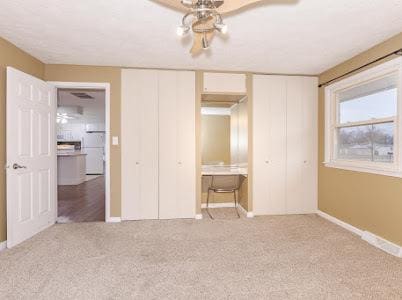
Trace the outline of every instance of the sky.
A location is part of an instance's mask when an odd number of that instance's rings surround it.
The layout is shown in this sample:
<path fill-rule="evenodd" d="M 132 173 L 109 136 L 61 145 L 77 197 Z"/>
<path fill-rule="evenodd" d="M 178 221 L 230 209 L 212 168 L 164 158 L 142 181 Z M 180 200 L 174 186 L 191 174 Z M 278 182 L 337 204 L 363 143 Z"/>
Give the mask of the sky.
<path fill-rule="evenodd" d="M 395 116 L 397 111 L 397 90 L 398 89 L 394 88 L 377 93 L 347 101 L 341 102 L 340 105 L 340 123 L 352 122 L 369 120 L 375 118 L 383 118 Z"/>

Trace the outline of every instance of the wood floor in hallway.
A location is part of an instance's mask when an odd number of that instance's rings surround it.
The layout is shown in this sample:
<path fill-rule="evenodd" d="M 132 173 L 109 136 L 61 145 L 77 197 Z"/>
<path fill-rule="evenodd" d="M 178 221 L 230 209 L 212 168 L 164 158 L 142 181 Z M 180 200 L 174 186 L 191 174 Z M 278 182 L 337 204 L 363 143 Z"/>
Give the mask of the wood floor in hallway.
<path fill-rule="evenodd" d="M 105 182 L 104 175 L 75 186 L 58 186 L 58 215 L 60 222 L 88 222 L 105 221 Z"/>

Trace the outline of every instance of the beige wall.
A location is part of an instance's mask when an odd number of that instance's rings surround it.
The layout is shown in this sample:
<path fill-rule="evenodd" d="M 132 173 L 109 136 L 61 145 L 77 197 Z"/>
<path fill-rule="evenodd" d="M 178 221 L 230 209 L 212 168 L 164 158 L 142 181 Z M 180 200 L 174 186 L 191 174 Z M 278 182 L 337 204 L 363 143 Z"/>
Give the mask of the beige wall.
<path fill-rule="evenodd" d="M 360 229 L 370 231 L 402 246 L 402 179 L 370 174 L 327 168 L 323 166 L 324 156 L 324 88 L 320 88 L 319 104 L 319 209 Z M 324 82 L 389 53 L 402 48 L 402 33 L 395 37 L 337 66 L 320 75 L 320 83 Z"/>
<path fill-rule="evenodd" d="M 0 37 L 0 242 L 5 241 L 6 239 L 6 200 L 5 171 L 3 167 L 6 163 L 6 67 L 9 66 L 13 67 L 37 77 L 42 78 L 44 77 L 44 73 L 45 65 L 28 54 L 24 52 Z"/>
<path fill-rule="evenodd" d="M 210 115 L 203 115 L 201 122 L 201 136 L 202 158 L 202 164 L 208 163 L 222 161 L 226 164 L 230 164 L 230 116 Z"/>
<path fill-rule="evenodd" d="M 121 68 L 115 67 L 76 66 L 70 65 L 46 65 L 44 79 L 47 81 L 83 82 L 95 82 L 110 83 L 111 87 L 110 112 L 110 116 L 111 136 L 120 136 L 120 111 L 121 89 Z M 120 217 L 121 213 L 121 161 L 120 146 L 114 146 L 110 145 L 111 187 L 111 198 L 110 209 L 112 217 Z"/>

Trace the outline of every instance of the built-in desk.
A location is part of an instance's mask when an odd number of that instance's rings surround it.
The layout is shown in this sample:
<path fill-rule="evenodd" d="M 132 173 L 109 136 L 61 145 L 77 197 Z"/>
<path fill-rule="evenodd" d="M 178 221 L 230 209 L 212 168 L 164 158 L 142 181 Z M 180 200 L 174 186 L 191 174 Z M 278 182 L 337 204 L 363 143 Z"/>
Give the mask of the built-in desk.
<path fill-rule="evenodd" d="M 205 207 L 206 200 L 208 192 L 208 187 L 210 186 L 211 182 L 213 176 L 218 176 L 223 177 L 228 176 L 228 181 L 233 176 L 239 176 L 240 190 L 239 188 L 238 199 L 240 204 L 243 208 L 247 210 L 248 204 L 247 205 L 248 193 L 248 170 L 247 166 L 229 165 L 202 165 L 202 205 Z M 233 203 L 233 195 L 229 194 L 221 194 L 211 193 L 210 202 L 211 206 L 218 205 L 214 207 L 222 207 L 228 204 Z M 219 178 L 224 180 L 224 178 Z"/>
<path fill-rule="evenodd" d="M 202 168 L 202 176 L 224 176 L 239 175 L 247 177 L 248 173 L 248 168 L 243 166 L 231 165 L 203 165 Z"/>

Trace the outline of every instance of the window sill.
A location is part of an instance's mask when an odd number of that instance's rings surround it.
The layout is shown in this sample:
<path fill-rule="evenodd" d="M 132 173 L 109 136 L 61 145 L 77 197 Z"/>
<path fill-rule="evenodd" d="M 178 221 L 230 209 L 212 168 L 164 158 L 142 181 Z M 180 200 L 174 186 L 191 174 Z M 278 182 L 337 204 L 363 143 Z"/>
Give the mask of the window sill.
<path fill-rule="evenodd" d="M 397 170 L 387 169 L 382 169 L 363 166 L 351 165 L 351 164 L 336 162 L 323 162 L 324 166 L 329 168 L 333 168 L 351 171 L 365 173 L 387 176 L 392 177 L 402 178 L 402 172 Z"/>

